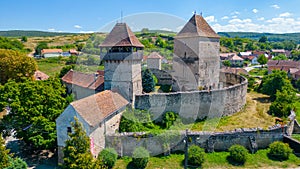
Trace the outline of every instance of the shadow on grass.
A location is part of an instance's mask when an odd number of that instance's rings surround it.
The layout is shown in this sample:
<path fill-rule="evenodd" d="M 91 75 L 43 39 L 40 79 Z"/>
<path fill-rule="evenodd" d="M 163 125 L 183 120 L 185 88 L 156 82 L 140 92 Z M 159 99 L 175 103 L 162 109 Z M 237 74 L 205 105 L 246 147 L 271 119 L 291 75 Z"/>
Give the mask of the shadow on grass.
<path fill-rule="evenodd" d="M 190 165 L 188 164 L 187 168 L 190 169 L 200 169 L 203 167 L 201 166 L 196 166 Z M 183 159 L 180 166 L 183 168 L 184 168 L 185 163 L 185 159 L 184 161 Z"/>
<path fill-rule="evenodd" d="M 261 103 L 270 103 L 271 102 L 270 97 L 256 97 L 258 98 L 253 98 L 253 100 L 255 100 Z"/>
<path fill-rule="evenodd" d="M 226 158 L 229 164 L 233 165 L 234 166 L 244 166 L 244 162 L 237 162 L 234 160 L 229 156 L 226 157 Z"/>
<path fill-rule="evenodd" d="M 274 161 L 278 161 L 283 162 L 281 161 L 289 160 L 287 159 L 282 158 L 282 156 L 280 155 L 273 155 L 269 153 L 267 153 L 267 157 L 272 160 Z"/>

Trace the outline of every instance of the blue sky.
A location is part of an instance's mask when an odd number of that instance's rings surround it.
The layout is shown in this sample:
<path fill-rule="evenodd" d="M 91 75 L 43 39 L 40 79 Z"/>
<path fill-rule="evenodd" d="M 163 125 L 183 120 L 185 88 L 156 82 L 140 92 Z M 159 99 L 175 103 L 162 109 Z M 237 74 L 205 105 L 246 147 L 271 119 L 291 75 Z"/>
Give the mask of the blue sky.
<path fill-rule="evenodd" d="M 216 32 L 223 31 L 265 32 L 276 33 L 283 33 L 300 32 L 300 0 L 208 0 L 117 0 L 109 0 L 105 1 L 101 0 L 4 0 L 0 2 L 1 7 L 0 14 L 0 30 L 36 30 L 51 31 L 74 32 L 84 32 L 107 31 L 117 22 L 120 22 L 121 11 L 123 11 L 123 21 L 126 21 L 135 32 L 145 27 L 152 29 L 159 29 L 179 31 L 187 20 L 192 16 L 193 11 L 203 15 Z"/>

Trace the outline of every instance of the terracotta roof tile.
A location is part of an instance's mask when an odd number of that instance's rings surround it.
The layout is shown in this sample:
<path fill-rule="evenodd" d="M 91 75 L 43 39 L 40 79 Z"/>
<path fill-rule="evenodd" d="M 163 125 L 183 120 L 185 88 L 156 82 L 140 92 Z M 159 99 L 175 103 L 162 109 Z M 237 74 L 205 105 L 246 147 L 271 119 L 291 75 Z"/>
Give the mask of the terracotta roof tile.
<path fill-rule="evenodd" d="M 163 57 L 157 52 L 153 52 L 146 58 L 149 59 L 147 58 L 158 59 L 163 59 Z"/>
<path fill-rule="evenodd" d="M 85 98 L 72 102 L 71 104 L 74 108 L 89 125 L 94 127 L 97 125 L 110 115 L 120 109 L 128 105 L 130 103 L 129 102 L 116 92 L 110 91 L 111 90 L 107 90 L 102 92 L 101 92 Z"/>
<path fill-rule="evenodd" d="M 137 38 L 127 25 L 126 23 L 117 23 L 112 30 L 107 36 L 102 44 L 98 45 L 101 47 L 111 47 L 118 46 L 122 47 L 126 46 L 131 47 L 144 47 L 144 46 Z"/>
<path fill-rule="evenodd" d="M 192 17 L 179 33 L 178 32 L 177 37 L 181 37 L 181 36 L 185 37 L 198 36 L 214 38 L 220 38 L 220 37 L 209 25 L 202 16 L 194 14 Z"/>
<path fill-rule="evenodd" d="M 42 54 L 49 53 L 61 53 L 64 51 L 61 49 L 42 49 L 41 52 Z"/>
<path fill-rule="evenodd" d="M 48 75 L 38 70 L 36 71 L 35 71 L 34 75 L 34 79 L 37 80 L 46 80 L 50 77 Z"/>
<path fill-rule="evenodd" d="M 104 76 L 100 75 L 99 73 L 97 74 L 88 74 L 75 71 L 71 70 L 68 73 L 62 77 L 62 80 L 63 82 L 75 85 L 85 88 L 93 89 L 97 89 L 99 87 L 103 84 L 104 84 Z M 97 78 L 96 80 L 94 79 Z"/>

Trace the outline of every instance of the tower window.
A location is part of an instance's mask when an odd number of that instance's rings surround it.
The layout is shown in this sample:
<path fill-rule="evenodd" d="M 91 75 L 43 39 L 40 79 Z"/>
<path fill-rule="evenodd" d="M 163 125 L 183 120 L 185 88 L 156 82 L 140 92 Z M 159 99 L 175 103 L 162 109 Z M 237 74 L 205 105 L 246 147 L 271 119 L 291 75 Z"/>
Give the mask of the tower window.
<path fill-rule="evenodd" d="M 67 133 L 71 133 L 72 131 L 71 127 L 67 127 Z"/>

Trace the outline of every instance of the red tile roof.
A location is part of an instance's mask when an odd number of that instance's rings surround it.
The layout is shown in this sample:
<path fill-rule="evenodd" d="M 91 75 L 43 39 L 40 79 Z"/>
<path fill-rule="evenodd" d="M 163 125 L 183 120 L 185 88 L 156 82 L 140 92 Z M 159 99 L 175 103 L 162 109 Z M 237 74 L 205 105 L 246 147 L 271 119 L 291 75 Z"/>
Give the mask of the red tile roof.
<path fill-rule="evenodd" d="M 146 58 L 149 59 L 147 58 L 154 59 L 163 59 L 163 57 L 157 52 L 153 52 Z"/>
<path fill-rule="evenodd" d="M 102 44 L 98 45 L 101 47 L 144 47 L 144 45 L 140 43 L 140 42 L 134 34 L 127 25 L 126 23 L 117 23 L 112 30 L 107 36 Z"/>
<path fill-rule="evenodd" d="M 36 71 L 35 71 L 34 75 L 34 79 L 37 80 L 46 80 L 50 77 L 48 75 L 38 70 Z"/>
<path fill-rule="evenodd" d="M 209 25 L 202 16 L 194 14 L 192 17 L 179 33 L 178 32 L 177 37 L 182 37 L 180 36 L 186 37 L 197 36 L 215 38 L 220 38 L 220 37 Z"/>
<path fill-rule="evenodd" d="M 94 90 L 98 88 L 99 87 L 104 84 L 104 76 L 98 73 L 96 74 L 88 74 L 75 71 L 71 70 L 67 73 L 67 74 L 62 77 L 62 80 L 63 82 L 75 85 L 85 88 L 94 89 Z"/>
<path fill-rule="evenodd" d="M 115 112 L 122 108 L 123 108 L 129 104 L 130 103 L 119 94 L 110 90 L 106 90 L 106 91 L 101 92 L 85 98 L 72 102 L 71 104 L 74 108 L 80 115 L 89 125 L 93 127 L 97 126 L 101 122 L 110 115 Z"/>
<path fill-rule="evenodd" d="M 42 54 L 49 53 L 61 53 L 64 51 L 61 49 L 42 49 L 41 52 Z"/>

